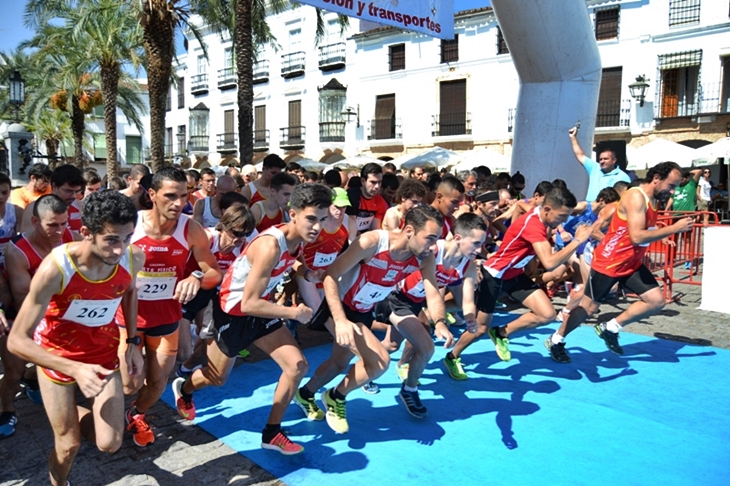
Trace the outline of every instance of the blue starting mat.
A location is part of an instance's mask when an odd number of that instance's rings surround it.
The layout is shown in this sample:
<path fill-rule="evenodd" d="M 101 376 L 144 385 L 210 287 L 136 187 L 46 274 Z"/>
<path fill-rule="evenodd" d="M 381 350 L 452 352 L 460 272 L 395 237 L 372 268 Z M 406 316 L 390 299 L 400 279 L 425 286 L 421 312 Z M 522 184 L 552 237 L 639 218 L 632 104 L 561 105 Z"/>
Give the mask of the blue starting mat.
<path fill-rule="evenodd" d="M 469 380 L 456 382 L 446 374 L 442 361 L 447 351 L 437 344 L 436 353 L 421 379 L 420 396 L 430 415 L 422 420 L 410 416 L 396 397 L 401 385 L 394 367 L 400 352 L 393 355 L 390 369 L 376 381 L 381 391 L 373 396 L 357 389 L 348 396 L 347 411 L 350 433 L 338 436 L 324 422 L 308 422 L 298 407 L 291 404 L 282 423 L 292 440 L 305 446 L 305 452 L 291 457 L 260 448 L 261 432 L 265 424 L 280 371 L 272 359 L 237 367 L 224 387 L 203 389 L 195 394 L 197 410 L 196 424 L 289 485 L 339 486 L 408 484 L 611 485 L 729 485 L 730 477 L 730 351 L 621 333 L 624 356 L 612 355 L 590 327 L 582 327 L 568 337 L 566 349 L 574 360 L 569 365 L 553 362 L 542 342 L 556 329 L 558 323 L 513 336 L 510 342 L 512 361 L 500 362 L 487 335 L 461 355 Z M 331 344 L 304 351 L 310 365 L 309 376 L 330 354 Z M 494 326 L 513 319 L 513 315 L 496 315 Z M 174 397 L 169 387 L 162 398 L 174 408 Z"/>

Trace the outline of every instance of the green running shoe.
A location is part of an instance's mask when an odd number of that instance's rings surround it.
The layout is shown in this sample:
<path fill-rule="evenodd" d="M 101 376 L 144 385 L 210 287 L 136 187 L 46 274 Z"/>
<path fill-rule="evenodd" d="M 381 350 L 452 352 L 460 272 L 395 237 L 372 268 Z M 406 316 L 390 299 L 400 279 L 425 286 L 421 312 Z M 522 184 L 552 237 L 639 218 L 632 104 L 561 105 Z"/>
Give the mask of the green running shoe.
<path fill-rule="evenodd" d="M 493 327 L 488 329 L 488 333 L 495 345 L 495 349 L 500 359 L 506 362 L 511 360 L 511 354 L 508 346 L 509 344 L 509 339 L 505 337 L 505 338 L 499 336 L 497 327 Z"/>
<path fill-rule="evenodd" d="M 400 380 L 403 384 L 407 380 L 409 371 L 409 363 L 406 363 L 401 366 L 396 364 L 396 370 Z M 417 383 L 417 386 L 421 386 L 421 384 L 420 379 Z"/>
<path fill-rule="evenodd" d="M 460 381 L 466 380 L 469 378 L 464 371 L 461 361 L 461 358 L 450 359 L 446 357 L 443 362 L 450 377 L 455 380 Z"/>
<path fill-rule="evenodd" d="M 308 420 L 313 421 L 320 421 L 325 418 L 325 414 L 323 410 L 319 408 L 314 397 L 308 399 L 304 399 L 301 395 L 298 388 L 293 401 L 293 402 L 302 409 L 306 416 Z"/>
<path fill-rule="evenodd" d="M 250 357 L 250 352 L 246 349 L 242 349 L 238 354 L 237 357 L 242 358 L 247 358 L 249 355 Z"/>
<path fill-rule="evenodd" d="M 340 434 L 346 434 L 349 430 L 349 426 L 346 417 L 346 400 L 340 400 L 331 398 L 331 392 L 334 389 L 329 389 L 322 393 L 321 398 L 321 402 L 326 411 L 326 420 L 331 429 Z"/>

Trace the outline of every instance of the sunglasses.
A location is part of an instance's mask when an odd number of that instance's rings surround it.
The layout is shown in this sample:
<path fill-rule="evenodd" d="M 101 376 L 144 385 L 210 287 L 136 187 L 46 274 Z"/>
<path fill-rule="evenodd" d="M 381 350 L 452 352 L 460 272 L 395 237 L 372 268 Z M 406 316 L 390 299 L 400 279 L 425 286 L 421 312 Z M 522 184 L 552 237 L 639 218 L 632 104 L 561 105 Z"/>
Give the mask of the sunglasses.
<path fill-rule="evenodd" d="M 188 185 L 187 188 L 188 190 L 192 190 L 196 188 L 196 186 L 192 186 Z"/>
<path fill-rule="evenodd" d="M 236 238 L 247 238 L 254 232 L 252 231 L 247 231 L 249 232 L 243 231 L 229 230 L 232 235 Z"/>

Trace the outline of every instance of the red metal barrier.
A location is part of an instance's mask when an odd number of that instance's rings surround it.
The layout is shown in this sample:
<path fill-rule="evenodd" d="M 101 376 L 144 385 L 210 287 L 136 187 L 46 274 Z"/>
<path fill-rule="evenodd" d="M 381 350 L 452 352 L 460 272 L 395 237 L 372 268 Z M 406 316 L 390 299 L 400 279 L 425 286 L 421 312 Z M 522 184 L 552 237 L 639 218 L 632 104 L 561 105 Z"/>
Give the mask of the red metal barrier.
<path fill-rule="evenodd" d="M 696 221 L 691 231 L 684 233 L 677 233 L 663 240 L 654 242 L 650 245 L 646 255 L 645 262 L 648 268 L 657 275 L 657 279 L 662 281 L 665 300 L 669 302 L 677 299 L 673 292 L 673 284 L 677 283 L 695 285 L 701 285 L 702 270 L 704 262 L 703 245 L 703 231 L 705 227 L 720 224 L 718 216 L 715 212 L 703 211 L 682 212 L 674 211 L 661 211 L 658 216 L 657 227 L 669 226 L 682 217 L 693 217 Z M 707 214 L 709 223 L 704 224 L 704 218 Z"/>

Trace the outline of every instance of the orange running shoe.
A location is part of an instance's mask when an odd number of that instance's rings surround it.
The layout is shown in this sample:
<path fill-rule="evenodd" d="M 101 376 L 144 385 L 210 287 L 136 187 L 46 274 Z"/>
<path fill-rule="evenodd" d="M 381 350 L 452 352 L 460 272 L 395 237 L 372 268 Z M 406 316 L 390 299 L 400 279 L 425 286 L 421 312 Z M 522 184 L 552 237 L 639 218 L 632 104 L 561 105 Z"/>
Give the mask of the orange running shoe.
<path fill-rule="evenodd" d="M 137 446 L 144 447 L 154 442 L 154 434 L 145 420 L 145 415 L 141 413 L 133 415 L 131 413 L 133 407 L 134 409 L 135 402 L 133 402 L 125 414 L 125 418 L 127 423 L 127 430 L 131 431 L 133 435 L 133 441 Z"/>

